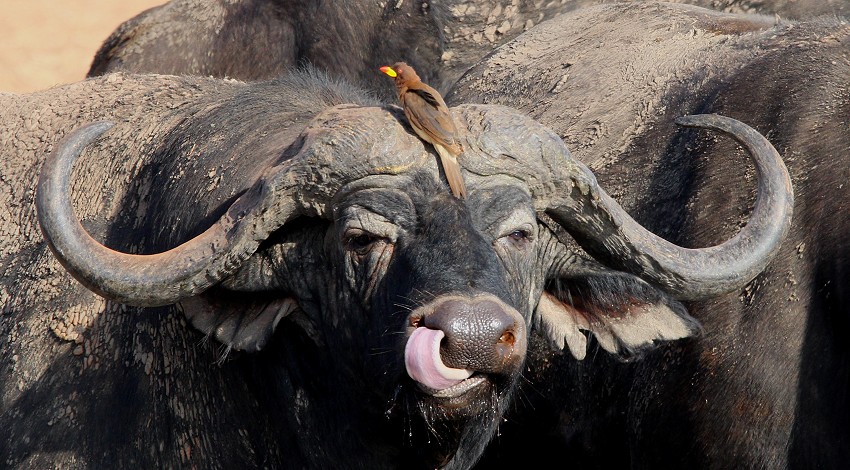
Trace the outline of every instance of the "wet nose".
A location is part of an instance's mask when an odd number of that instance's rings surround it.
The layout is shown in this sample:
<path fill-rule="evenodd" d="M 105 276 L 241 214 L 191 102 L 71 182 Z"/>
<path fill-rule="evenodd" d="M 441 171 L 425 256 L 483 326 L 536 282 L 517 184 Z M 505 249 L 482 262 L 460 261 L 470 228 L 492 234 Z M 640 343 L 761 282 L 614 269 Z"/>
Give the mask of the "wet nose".
<path fill-rule="evenodd" d="M 488 373 L 502 373 L 515 366 L 524 357 L 526 344 L 525 324 L 517 311 L 491 299 L 452 299 L 441 303 L 432 313 L 424 318 L 424 327 L 442 330 L 445 336 L 440 345 L 440 355 L 446 366 Z"/>

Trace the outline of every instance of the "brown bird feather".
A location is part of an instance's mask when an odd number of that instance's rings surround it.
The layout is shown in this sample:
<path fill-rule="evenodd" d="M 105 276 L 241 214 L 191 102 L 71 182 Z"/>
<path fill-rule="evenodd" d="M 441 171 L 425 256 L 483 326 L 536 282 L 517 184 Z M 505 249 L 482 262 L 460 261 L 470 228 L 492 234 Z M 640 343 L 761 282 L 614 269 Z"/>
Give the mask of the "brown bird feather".
<path fill-rule="evenodd" d="M 457 137 L 457 130 L 451 114 L 441 95 L 434 89 L 421 81 L 414 69 L 402 61 L 390 67 L 381 67 L 381 71 L 394 78 L 399 98 L 405 115 L 411 126 L 420 138 L 433 145 L 438 154 L 449 185 L 455 197 L 466 198 L 466 190 L 458 158 L 464 150 Z"/>

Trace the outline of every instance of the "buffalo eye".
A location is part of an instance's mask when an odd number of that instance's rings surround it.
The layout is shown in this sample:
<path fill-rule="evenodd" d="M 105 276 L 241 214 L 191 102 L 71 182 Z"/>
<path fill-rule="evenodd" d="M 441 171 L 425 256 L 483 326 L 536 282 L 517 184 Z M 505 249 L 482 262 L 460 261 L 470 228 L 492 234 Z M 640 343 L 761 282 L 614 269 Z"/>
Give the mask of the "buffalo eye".
<path fill-rule="evenodd" d="M 516 229 L 510 232 L 509 232 L 502 237 L 502 241 L 507 243 L 507 244 L 516 248 L 524 248 L 531 242 L 532 238 L 531 232 L 526 229 Z"/>
<path fill-rule="evenodd" d="M 507 227 L 507 230 L 502 231 L 500 236 L 496 239 L 494 243 L 508 249 L 524 251 L 530 247 L 536 235 L 534 228 L 531 224 L 521 224 L 511 227 Z"/>
<path fill-rule="evenodd" d="M 363 256 L 372 248 L 375 243 L 383 239 L 382 237 L 360 230 L 351 230 L 345 235 L 344 242 L 345 249 L 358 255 Z"/>
<path fill-rule="evenodd" d="M 516 230 L 512 232 L 507 236 L 513 241 L 516 242 L 520 242 L 528 239 L 529 235 L 528 231 L 524 230 Z"/>

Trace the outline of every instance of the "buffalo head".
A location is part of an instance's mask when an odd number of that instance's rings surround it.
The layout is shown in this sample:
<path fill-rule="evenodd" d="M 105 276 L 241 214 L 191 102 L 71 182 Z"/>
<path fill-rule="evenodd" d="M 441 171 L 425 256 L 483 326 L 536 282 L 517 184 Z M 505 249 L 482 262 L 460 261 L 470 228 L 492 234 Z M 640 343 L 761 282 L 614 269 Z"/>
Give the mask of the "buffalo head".
<path fill-rule="evenodd" d="M 88 235 L 74 215 L 69 192 L 71 167 L 83 148 L 111 128 L 109 123 L 89 124 L 69 135 L 46 162 L 38 185 L 37 204 L 41 228 L 53 252 L 72 275 L 90 289 L 111 300 L 145 307 L 178 303 L 194 326 L 236 350 L 260 350 L 284 327 L 298 329 L 312 348 L 289 356 L 328 368 L 327 383 L 297 382 L 304 374 L 290 374 L 293 396 L 323 390 L 307 397 L 315 403 L 346 395 L 389 436 L 394 433 L 407 455 L 426 455 L 426 465 L 470 466 L 495 432 L 523 370 L 530 331 L 537 329 L 559 348 L 567 347 L 578 360 L 584 357 L 590 332 L 605 350 L 618 354 L 631 354 L 656 342 L 692 336 L 700 328 L 677 300 L 702 298 L 739 288 L 764 268 L 789 228 L 792 196 L 789 179 L 777 154 L 762 136 L 738 121 L 713 115 L 690 116 L 679 124 L 723 131 L 741 142 L 752 155 L 760 175 L 758 199 L 749 223 L 733 238 L 719 246 L 702 249 L 680 248 L 646 231 L 598 186 L 592 172 L 572 157 L 556 135 L 525 116 L 500 106 L 467 105 L 454 108 L 465 150 L 461 158 L 469 193 L 465 201 L 450 196 L 432 151 L 414 136 L 397 108 L 338 106 L 321 111 L 286 148 L 281 148 L 281 157 L 202 234 L 166 252 L 149 255 L 122 254 L 105 247 Z"/>

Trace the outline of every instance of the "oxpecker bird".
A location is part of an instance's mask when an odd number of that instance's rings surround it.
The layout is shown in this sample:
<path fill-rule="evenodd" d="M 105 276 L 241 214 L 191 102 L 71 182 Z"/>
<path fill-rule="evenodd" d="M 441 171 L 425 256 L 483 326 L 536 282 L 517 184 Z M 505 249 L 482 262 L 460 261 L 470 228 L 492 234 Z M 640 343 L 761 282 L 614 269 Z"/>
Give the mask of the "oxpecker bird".
<path fill-rule="evenodd" d="M 391 66 L 384 66 L 379 69 L 394 79 L 400 101 L 405 115 L 411 126 L 420 138 L 434 146 L 440 157 L 441 163 L 451 190 L 455 197 L 466 198 L 466 190 L 458 159 L 464 150 L 457 137 L 457 130 L 450 112 L 441 95 L 433 88 L 422 82 L 415 70 L 404 62 L 399 62 Z"/>

